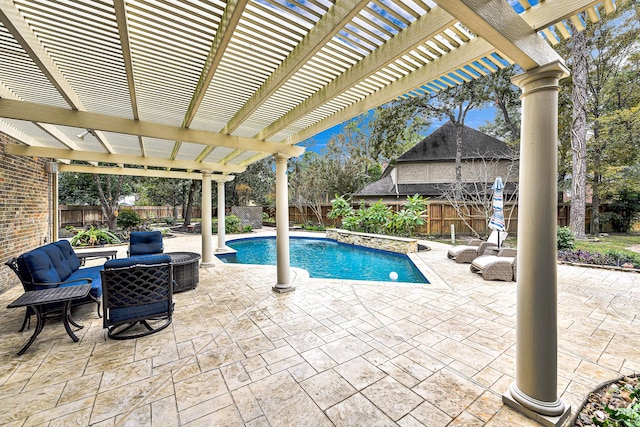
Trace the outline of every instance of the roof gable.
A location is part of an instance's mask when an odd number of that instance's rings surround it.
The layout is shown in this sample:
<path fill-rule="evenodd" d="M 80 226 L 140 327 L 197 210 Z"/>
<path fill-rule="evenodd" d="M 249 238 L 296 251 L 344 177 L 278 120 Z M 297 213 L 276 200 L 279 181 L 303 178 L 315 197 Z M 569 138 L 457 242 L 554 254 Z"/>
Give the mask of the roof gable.
<path fill-rule="evenodd" d="M 429 135 L 398 158 L 398 162 L 432 161 L 455 160 L 456 146 L 456 125 L 449 121 Z M 491 158 L 508 158 L 510 150 L 504 142 L 469 127 L 463 125 L 462 159 Z"/>

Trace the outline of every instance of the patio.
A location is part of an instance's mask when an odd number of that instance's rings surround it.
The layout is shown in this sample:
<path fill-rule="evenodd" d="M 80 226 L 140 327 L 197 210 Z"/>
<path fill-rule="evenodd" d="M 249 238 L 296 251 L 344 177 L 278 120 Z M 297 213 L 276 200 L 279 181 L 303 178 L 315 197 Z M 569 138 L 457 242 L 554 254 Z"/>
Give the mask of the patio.
<path fill-rule="evenodd" d="M 0 425 L 74 425 L 359 426 L 389 425 L 412 426 L 536 426 L 535 422 L 503 405 L 501 397 L 515 378 L 516 283 L 488 282 L 470 272 L 468 264 L 456 264 L 445 257 L 448 245 L 426 242 L 433 250 L 417 255 L 429 266 L 432 285 L 386 284 L 308 278 L 303 271 L 291 269 L 295 292 L 278 294 L 271 291 L 276 279 L 276 268 L 219 264 L 201 270 L 198 288 L 175 295 L 176 308 L 173 324 L 166 331 L 133 341 L 109 341 L 92 306 L 81 307 L 74 318 L 86 327 L 77 332 L 81 342 L 72 343 L 61 324 L 49 325 L 21 358 L 15 354 L 30 333 L 18 333 L 24 311 L 3 308 L 23 291 L 18 285 L 0 296 Z M 637 274 L 558 265 L 558 386 L 558 395 L 575 410 L 592 387 L 622 374 L 640 371 L 640 337 L 637 314 L 640 310 Z M 165 240 L 165 251 L 200 250 L 200 236 L 183 236 Z M 126 247 L 121 246 L 118 257 L 125 256 Z"/>

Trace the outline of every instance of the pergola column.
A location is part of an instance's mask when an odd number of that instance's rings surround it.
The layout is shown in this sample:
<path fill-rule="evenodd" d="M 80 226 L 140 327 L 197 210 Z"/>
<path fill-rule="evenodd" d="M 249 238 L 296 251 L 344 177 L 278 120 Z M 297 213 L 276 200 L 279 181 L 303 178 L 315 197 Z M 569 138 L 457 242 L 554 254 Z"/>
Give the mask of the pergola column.
<path fill-rule="evenodd" d="M 52 224 L 51 241 L 54 242 L 58 241 L 59 237 L 60 220 L 59 219 L 59 176 L 57 167 L 57 163 L 51 162 L 49 167 L 51 171 L 51 180 L 52 202 Z"/>
<path fill-rule="evenodd" d="M 212 209 L 212 172 L 208 170 L 202 170 L 202 211 L 201 215 L 202 219 L 201 227 L 202 245 L 202 257 L 201 266 L 206 267 L 214 266 L 213 260 L 212 233 L 212 219 L 211 215 Z"/>
<path fill-rule="evenodd" d="M 217 227 L 217 231 L 218 239 L 216 252 L 224 252 L 226 249 L 225 222 L 225 180 L 217 180 L 217 220 L 218 222 Z"/>
<path fill-rule="evenodd" d="M 512 81 L 522 89 L 522 118 L 519 184 L 517 284 L 516 380 L 503 396 L 504 403 L 545 425 L 556 426 L 562 424 L 570 412 L 570 407 L 558 398 L 557 389 L 557 157 L 557 123 L 559 80 L 570 74 L 562 62 L 554 62 L 514 77 Z"/>
<path fill-rule="evenodd" d="M 281 154 L 274 155 L 276 162 L 276 228 L 277 262 L 277 283 L 272 289 L 277 292 L 281 293 L 293 291 L 295 287 L 291 286 L 290 279 L 290 263 L 289 240 L 289 217 L 287 167 L 287 161 L 289 156 Z"/>

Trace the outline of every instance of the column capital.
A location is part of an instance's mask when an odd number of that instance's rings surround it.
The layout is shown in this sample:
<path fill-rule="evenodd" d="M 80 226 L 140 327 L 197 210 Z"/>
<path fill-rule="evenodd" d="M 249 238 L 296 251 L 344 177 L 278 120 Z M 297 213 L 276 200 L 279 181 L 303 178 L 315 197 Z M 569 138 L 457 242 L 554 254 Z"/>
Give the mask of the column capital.
<path fill-rule="evenodd" d="M 277 162 L 278 161 L 287 161 L 292 156 L 282 153 L 275 153 L 273 155 Z"/>
<path fill-rule="evenodd" d="M 519 87 L 523 90 L 523 97 L 534 91 L 545 89 L 557 88 L 559 80 L 570 75 L 570 71 L 562 61 L 555 61 L 545 65 L 529 70 L 524 73 L 511 77 L 511 82 Z"/>
<path fill-rule="evenodd" d="M 201 170 L 202 175 L 205 176 L 211 176 L 212 174 L 212 170 L 202 169 L 204 170 Z"/>
<path fill-rule="evenodd" d="M 235 179 L 235 175 L 212 175 L 212 180 L 216 181 L 218 184 L 223 183 L 229 182 Z"/>

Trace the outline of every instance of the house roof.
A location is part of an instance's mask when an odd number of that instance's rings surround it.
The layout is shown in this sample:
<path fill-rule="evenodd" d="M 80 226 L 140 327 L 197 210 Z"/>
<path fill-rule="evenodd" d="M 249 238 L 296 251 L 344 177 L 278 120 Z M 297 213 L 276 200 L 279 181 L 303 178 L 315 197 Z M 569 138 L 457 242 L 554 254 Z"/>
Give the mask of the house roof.
<path fill-rule="evenodd" d="M 401 184 L 397 185 L 397 192 L 390 176 L 388 176 L 368 185 L 361 190 L 354 194 L 354 199 L 363 198 L 382 198 L 395 197 L 404 198 L 418 194 L 425 197 L 440 198 L 447 189 L 447 184 L 439 183 Z M 472 183 L 463 183 L 463 188 L 465 193 L 474 193 L 480 191 L 485 191 L 492 192 L 491 187 L 493 183 L 482 184 Z M 511 182 L 506 182 L 503 190 L 505 194 L 513 194 L 517 189 L 517 183 Z"/>
<path fill-rule="evenodd" d="M 398 163 L 411 162 L 455 161 L 456 155 L 456 125 L 449 121 L 426 137 L 420 142 L 401 155 L 398 159 Z M 494 159 L 509 158 L 511 150 L 504 142 L 467 126 L 463 126 L 462 160 L 468 160 L 482 158 L 490 158 Z"/>
<path fill-rule="evenodd" d="M 393 99 L 435 92 L 478 78 L 516 62 L 525 72 L 563 59 L 549 45 L 571 36 L 569 19 L 581 30 L 585 27 L 579 13 L 596 22 L 601 14 L 615 9 L 614 0 L 513 1 L 433 0 L 314 0 L 306 1 L 262 0 L 200 0 L 189 2 L 132 0 L 2 0 L 0 10 L 0 131 L 27 145 L 8 145 L 7 154 L 61 159 L 60 171 L 72 171 L 199 178 L 189 171 L 211 171 L 226 175 L 242 172 L 246 166 L 272 154 L 300 155 L 304 149 L 295 144 Z M 72 160 L 88 162 L 84 166 L 67 164 Z M 98 162 L 110 166 L 98 168 Z"/>

